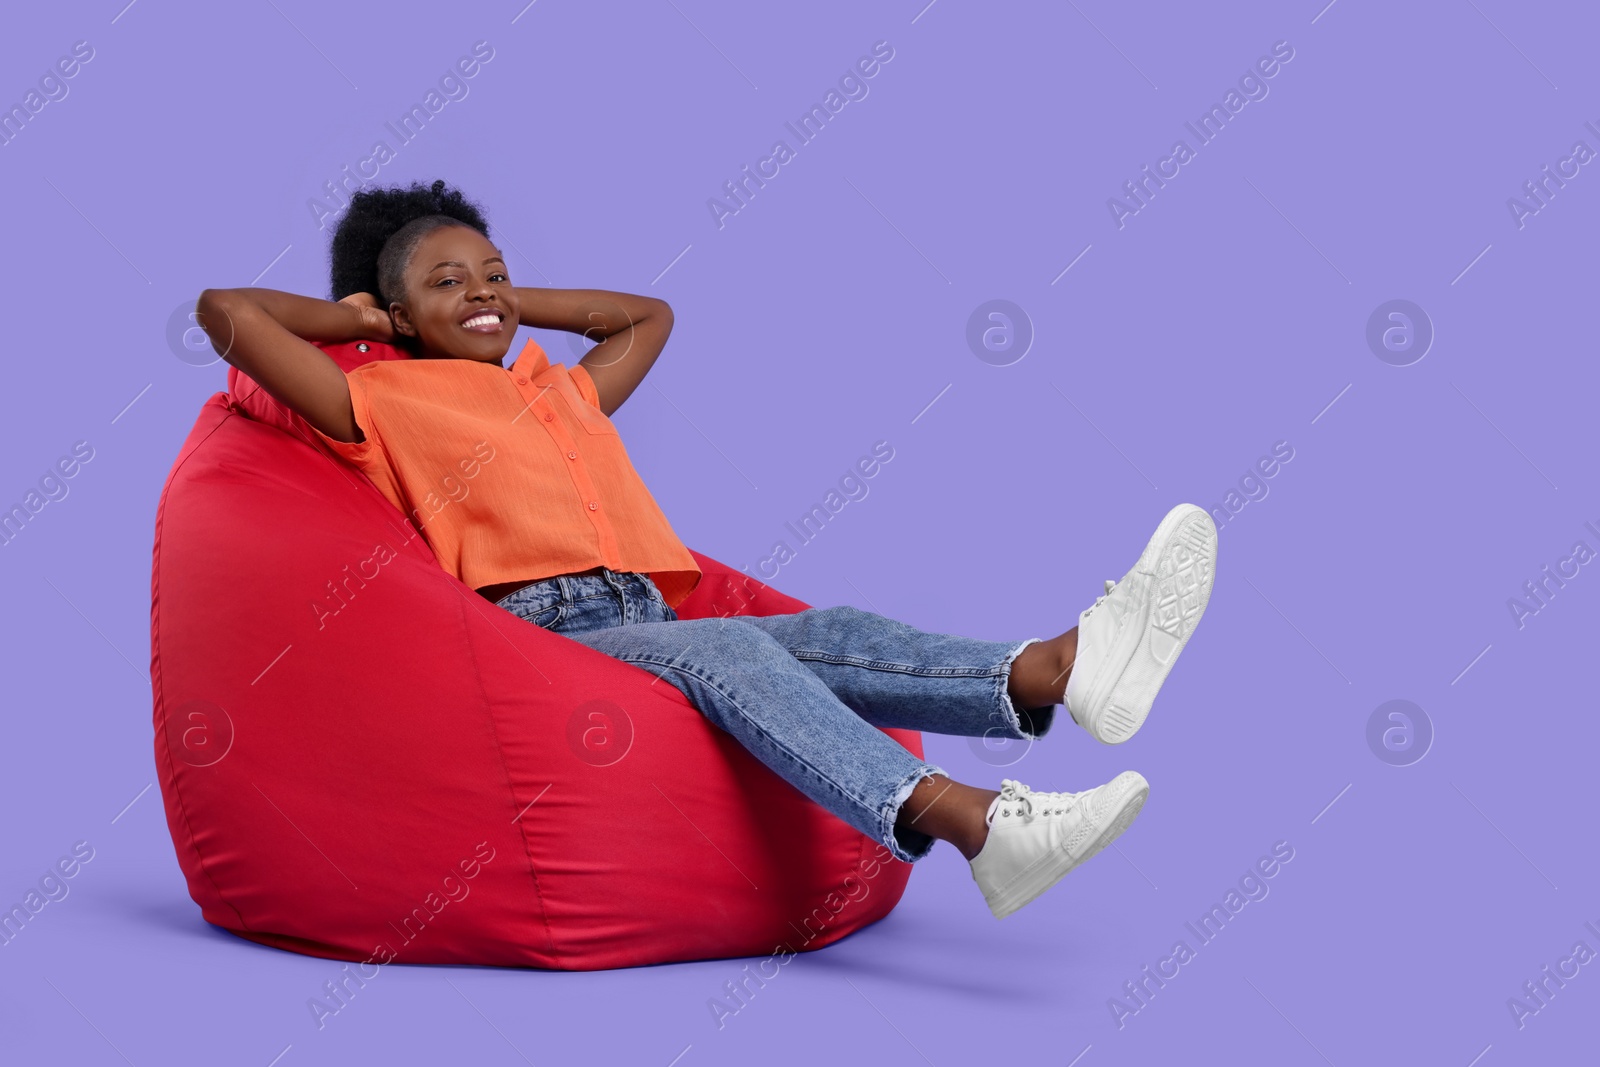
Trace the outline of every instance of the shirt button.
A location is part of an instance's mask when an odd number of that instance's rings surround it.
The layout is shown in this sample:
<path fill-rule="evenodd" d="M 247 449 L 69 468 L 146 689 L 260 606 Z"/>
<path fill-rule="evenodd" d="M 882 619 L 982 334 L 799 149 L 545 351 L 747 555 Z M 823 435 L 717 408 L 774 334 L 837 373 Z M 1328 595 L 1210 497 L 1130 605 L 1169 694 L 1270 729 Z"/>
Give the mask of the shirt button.
<path fill-rule="evenodd" d="M 554 417 L 552 413 L 546 413 L 544 416 L 544 421 L 548 422 L 553 421 Z"/>
<path fill-rule="evenodd" d="M 569 451 L 567 454 L 568 458 L 573 460 L 577 459 L 578 453 L 575 451 Z"/>
<path fill-rule="evenodd" d="M 516 379 L 517 384 L 521 385 L 525 385 L 528 383 L 528 379 L 524 376 L 518 375 Z"/>
<path fill-rule="evenodd" d="M 590 501 L 588 505 L 589 510 L 594 511 L 598 509 L 598 503 L 594 501 Z"/>

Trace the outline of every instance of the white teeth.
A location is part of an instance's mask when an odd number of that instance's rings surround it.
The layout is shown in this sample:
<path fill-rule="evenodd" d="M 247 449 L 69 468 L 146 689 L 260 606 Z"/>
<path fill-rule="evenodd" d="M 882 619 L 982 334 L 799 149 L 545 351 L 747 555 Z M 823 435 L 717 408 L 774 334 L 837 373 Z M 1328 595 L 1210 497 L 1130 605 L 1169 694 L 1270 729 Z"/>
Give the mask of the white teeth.
<path fill-rule="evenodd" d="M 471 328 L 483 325 L 497 325 L 501 320 L 498 316 L 488 313 L 474 317 L 462 323 L 463 328 Z"/>

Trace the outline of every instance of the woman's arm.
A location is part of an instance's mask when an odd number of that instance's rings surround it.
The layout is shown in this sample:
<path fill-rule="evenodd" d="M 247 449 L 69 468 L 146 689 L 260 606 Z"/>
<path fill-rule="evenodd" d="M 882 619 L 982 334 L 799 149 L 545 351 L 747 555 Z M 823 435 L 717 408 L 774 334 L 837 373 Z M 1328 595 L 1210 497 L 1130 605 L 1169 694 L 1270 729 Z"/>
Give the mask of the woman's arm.
<path fill-rule="evenodd" d="M 386 311 L 349 302 L 333 302 L 263 288 L 205 289 L 197 301 L 196 316 L 220 356 L 261 385 L 269 393 L 327 436 L 339 441 L 360 442 L 365 438 L 355 419 L 347 380 L 339 365 L 309 341 L 339 343 L 356 340 L 393 341 L 392 321 Z"/>
<path fill-rule="evenodd" d="M 583 334 L 598 343 L 579 363 L 593 378 L 599 396 L 601 409 L 608 417 L 631 395 L 651 368 L 668 340 L 675 319 L 669 304 L 656 298 L 602 290 L 517 287 L 521 325 Z"/>

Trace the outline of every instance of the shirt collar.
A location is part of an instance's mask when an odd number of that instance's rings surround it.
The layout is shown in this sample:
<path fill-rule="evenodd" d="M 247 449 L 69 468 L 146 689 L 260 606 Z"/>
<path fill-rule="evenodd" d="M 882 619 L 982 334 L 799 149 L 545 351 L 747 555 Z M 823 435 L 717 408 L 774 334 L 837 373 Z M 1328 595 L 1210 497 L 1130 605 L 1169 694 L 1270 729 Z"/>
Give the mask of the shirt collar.
<path fill-rule="evenodd" d="M 513 375 L 521 375 L 532 379 L 545 371 L 549 365 L 546 354 L 533 338 L 529 338 L 508 372 Z"/>

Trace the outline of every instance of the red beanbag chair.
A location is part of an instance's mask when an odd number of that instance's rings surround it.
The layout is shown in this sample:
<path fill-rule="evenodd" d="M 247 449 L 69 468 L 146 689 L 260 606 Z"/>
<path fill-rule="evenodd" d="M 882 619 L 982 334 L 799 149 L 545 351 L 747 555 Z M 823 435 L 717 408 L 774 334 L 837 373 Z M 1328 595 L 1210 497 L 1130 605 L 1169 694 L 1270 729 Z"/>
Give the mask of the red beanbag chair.
<path fill-rule="evenodd" d="M 792 788 L 706 719 L 675 689 L 644 672 L 509 614 L 442 570 L 414 526 L 360 473 L 317 445 L 308 426 L 232 369 L 229 390 L 207 400 L 165 483 L 156 521 L 152 587 L 152 671 L 156 762 L 171 836 L 191 894 L 208 922 L 255 942 L 321 957 L 367 963 L 470 963 L 581 970 L 817 949 L 885 916 L 901 898 L 911 867 Z M 684 618 L 800 611 L 807 606 L 696 552 L 704 578 L 678 612 Z M 377 344 L 325 347 L 344 368 L 402 354 Z M 885 730 L 920 758 L 919 733 Z"/>

